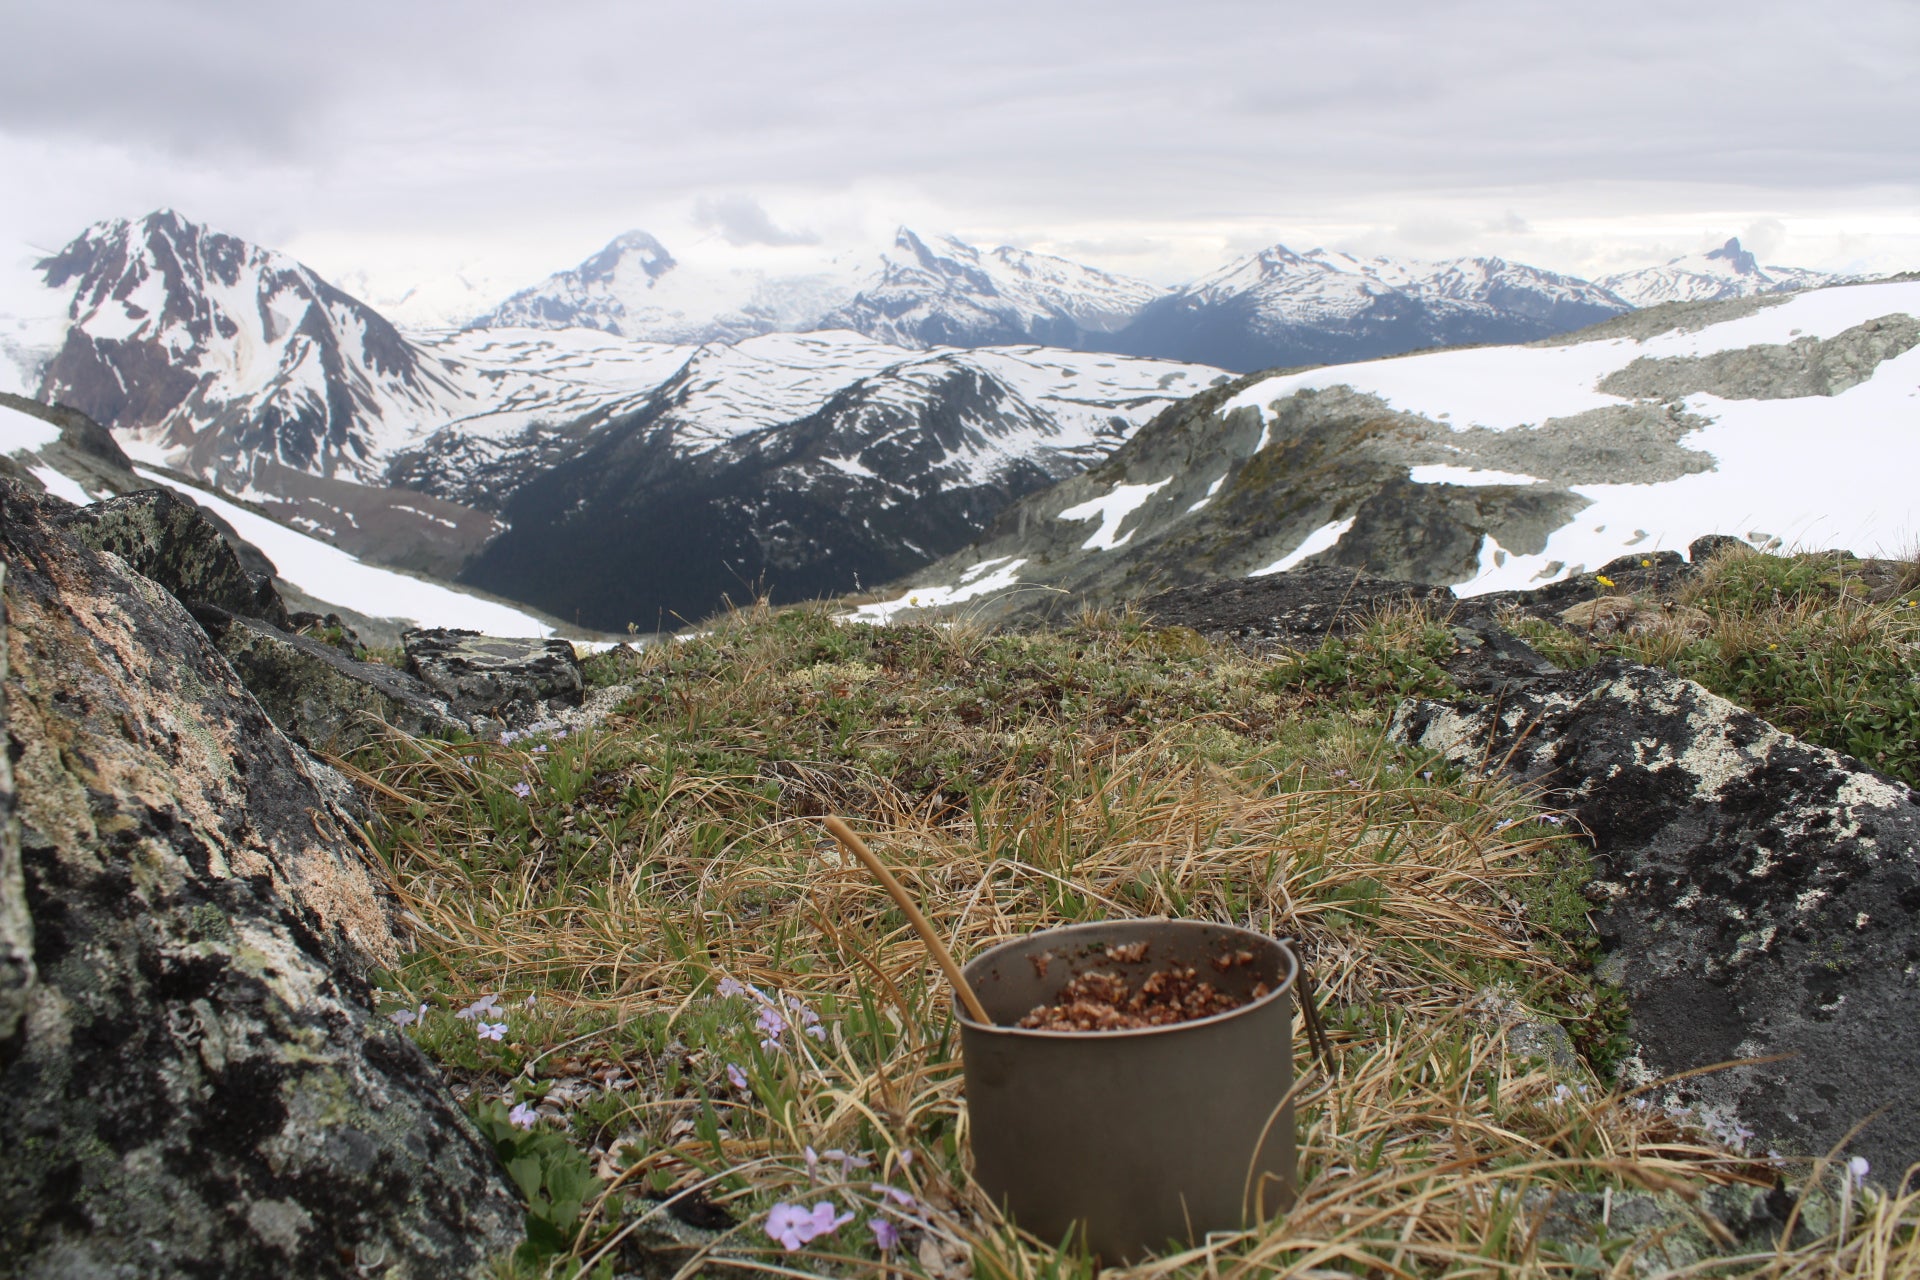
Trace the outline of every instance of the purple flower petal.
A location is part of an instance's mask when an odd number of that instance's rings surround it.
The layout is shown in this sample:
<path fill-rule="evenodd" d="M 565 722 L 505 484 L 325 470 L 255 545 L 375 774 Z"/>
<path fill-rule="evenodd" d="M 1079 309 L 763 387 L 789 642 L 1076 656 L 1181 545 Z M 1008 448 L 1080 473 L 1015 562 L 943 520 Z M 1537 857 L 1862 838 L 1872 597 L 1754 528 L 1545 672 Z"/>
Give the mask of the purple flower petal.
<path fill-rule="evenodd" d="M 539 1118 L 535 1109 L 523 1100 L 510 1110 L 508 1117 L 511 1123 L 518 1127 L 528 1129 L 532 1128 Z"/>
<path fill-rule="evenodd" d="M 898 1228 L 891 1222 L 882 1218 L 871 1218 L 868 1225 L 874 1236 L 877 1247 L 884 1253 L 890 1252 L 899 1246 L 901 1238 Z"/>
<path fill-rule="evenodd" d="M 776 1204 L 769 1210 L 765 1230 L 767 1235 L 789 1251 L 798 1250 L 811 1236 L 804 1231 L 809 1219 L 807 1212 L 798 1206 L 782 1202 Z"/>

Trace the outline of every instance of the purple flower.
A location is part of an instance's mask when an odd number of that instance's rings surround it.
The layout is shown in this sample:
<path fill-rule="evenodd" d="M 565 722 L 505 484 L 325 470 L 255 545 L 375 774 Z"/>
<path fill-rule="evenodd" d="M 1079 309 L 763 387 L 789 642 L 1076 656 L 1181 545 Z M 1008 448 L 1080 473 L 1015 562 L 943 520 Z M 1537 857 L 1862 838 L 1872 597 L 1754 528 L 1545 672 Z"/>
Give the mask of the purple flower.
<path fill-rule="evenodd" d="M 1858 1188 L 1863 1186 L 1870 1169 L 1869 1161 L 1865 1158 L 1860 1156 L 1853 1156 L 1848 1160 L 1847 1167 L 1848 1175 L 1854 1187 Z"/>
<path fill-rule="evenodd" d="M 536 997 L 534 993 L 529 993 L 523 1003 L 525 1009 L 531 1010 L 535 1007 Z"/>
<path fill-rule="evenodd" d="M 914 1207 L 916 1203 L 915 1198 L 909 1193 L 903 1190 L 884 1183 L 874 1183 L 871 1188 L 874 1193 L 883 1195 L 901 1207 L 910 1209 Z"/>
<path fill-rule="evenodd" d="M 477 1033 L 479 1038 L 497 1042 L 502 1040 L 507 1030 L 506 1022 L 490 1023 L 482 1020 L 477 1026 Z"/>
<path fill-rule="evenodd" d="M 508 730 L 501 733 L 500 740 L 501 745 L 510 745 L 519 739 L 523 735 L 514 731 Z"/>
<path fill-rule="evenodd" d="M 746 994 L 748 988 L 737 980 L 729 976 L 722 979 L 717 986 L 716 993 L 722 997 L 732 997 Z"/>
<path fill-rule="evenodd" d="M 554 731 L 553 736 L 556 740 L 568 738 L 569 733 L 569 729 L 564 726 Z"/>
<path fill-rule="evenodd" d="M 510 1110 L 508 1117 L 511 1123 L 520 1128 L 529 1129 L 533 1127 L 538 1119 L 537 1113 L 533 1107 L 523 1100 Z"/>
<path fill-rule="evenodd" d="M 404 1028 L 414 1023 L 423 1021 L 427 1006 L 423 1001 L 416 1010 L 398 1010 L 388 1016 L 397 1027 Z"/>
<path fill-rule="evenodd" d="M 901 1237 L 898 1228 L 890 1221 L 877 1217 L 869 1220 L 868 1225 L 873 1234 L 877 1246 L 884 1253 L 890 1252 L 899 1246 Z"/>
<path fill-rule="evenodd" d="M 749 1087 L 749 1081 L 745 1073 L 739 1066 L 732 1064 L 727 1064 L 726 1071 L 728 1078 L 734 1089 L 740 1092 L 746 1092 Z"/>
<path fill-rule="evenodd" d="M 486 995 L 464 1008 L 456 1012 L 455 1017 L 462 1020 L 471 1020 L 477 1017 L 484 1018 L 498 1015 L 502 1012 L 498 995 Z"/>
<path fill-rule="evenodd" d="M 546 744 L 538 744 L 532 750 L 533 754 L 543 754 L 547 752 L 548 748 Z"/>
<path fill-rule="evenodd" d="M 1423 770 L 1419 776 L 1425 781 L 1431 781 L 1433 774 L 1433 770 Z"/>
<path fill-rule="evenodd" d="M 1540 820 L 1551 825 L 1562 825 L 1566 820 L 1564 815 L 1551 814 L 1543 815 Z"/>
<path fill-rule="evenodd" d="M 786 1030 L 787 1022 L 780 1012 L 770 1006 L 762 1006 L 756 1016 L 756 1022 L 763 1034 L 762 1047 L 771 1048 L 778 1037 Z"/>
<path fill-rule="evenodd" d="M 531 796 L 533 788 L 529 783 L 521 782 L 513 788 L 514 793 L 520 798 L 525 799 Z"/>
<path fill-rule="evenodd" d="M 822 1042 L 826 1040 L 827 1034 L 817 1014 L 795 997 L 788 995 L 786 1001 L 789 1009 L 796 1014 L 804 1033 Z"/>
<path fill-rule="evenodd" d="M 795 1251 L 812 1238 L 831 1233 L 854 1218 L 852 1212 L 835 1216 L 833 1203 L 822 1200 L 809 1211 L 800 1206 L 782 1202 L 774 1205 L 767 1215 L 766 1234 L 789 1251 Z"/>

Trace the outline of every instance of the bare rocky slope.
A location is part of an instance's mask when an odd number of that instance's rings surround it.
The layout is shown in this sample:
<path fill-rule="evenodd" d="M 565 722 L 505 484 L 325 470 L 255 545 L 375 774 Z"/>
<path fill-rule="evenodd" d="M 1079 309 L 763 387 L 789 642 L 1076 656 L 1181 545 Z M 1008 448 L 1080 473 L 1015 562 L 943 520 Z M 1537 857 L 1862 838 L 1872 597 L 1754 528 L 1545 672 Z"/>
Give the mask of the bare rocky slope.
<path fill-rule="evenodd" d="M 1683 546 L 1702 533 L 1733 533 L 1762 542 L 1795 524 L 1794 503 L 1835 513 L 1892 501 L 1894 522 L 1911 504 L 1871 480 L 1885 465 L 1902 466 L 1912 437 L 1899 427 L 1909 369 L 1920 341 L 1920 298 L 1908 285 L 1872 285 L 1767 299 L 1677 304 L 1631 314 L 1541 345 L 1434 353 L 1303 372 L 1269 371 L 1211 389 L 1163 412 L 1100 466 L 1011 506 L 977 543 L 890 588 L 893 605 L 960 603 L 975 617 L 1018 616 L 1142 596 L 1173 587 L 1318 563 L 1476 591 L 1531 585 L 1592 569 L 1629 549 Z M 1522 401 L 1550 376 L 1567 411 L 1505 407 L 1503 378 Z M 1825 332 L 1787 330 L 1810 307 L 1824 308 Z M 1637 524 L 1587 514 L 1609 500 Z M 1840 460 L 1870 450 L 1872 471 L 1849 468 Z M 1630 503 L 1633 493 L 1675 495 Z M 1793 406 L 1787 420 L 1765 405 Z M 973 583 L 1012 589 L 987 595 Z"/>

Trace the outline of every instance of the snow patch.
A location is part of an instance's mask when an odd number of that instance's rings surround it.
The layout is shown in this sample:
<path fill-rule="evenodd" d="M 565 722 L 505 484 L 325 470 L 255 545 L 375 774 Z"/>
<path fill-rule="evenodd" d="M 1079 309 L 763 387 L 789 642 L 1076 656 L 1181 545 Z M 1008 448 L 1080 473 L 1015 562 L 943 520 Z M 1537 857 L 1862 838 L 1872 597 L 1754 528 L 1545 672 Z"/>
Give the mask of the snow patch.
<path fill-rule="evenodd" d="M 80 506 L 88 505 L 96 501 L 79 483 L 46 465 L 34 465 L 28 467 L 29 472 L 45 487 L 48 493 Z"/>
<path fill-rule="evenodd" d="M 1223 485 L 1226 478 L 1224 474 L 1211 484 L 1202 498 L 1189 506 L 1185 514 L 1191 514 L 1198 511 L 1207 506 Z"/>
<path fill-rule="evenodd" d="M 246 509 L 147 468 L 135 468 L 142 477 L 179 492 L 226 520 L 242 538 L 254 544 L 273 562 L 280 577 L 317 599 L 373 617 L 408 620 L 423 626 L 465 628 L 496 636 L 546 637 L 553 629 L 526 613 L 411 576 L 365 564 L 342 550 L 304 535 Z"/>
<path fill-rule="evenodd" d="M 1248 577 L 1268 576 L 1290 570 L 1309 557 L 1334 546 L 1354 524 L 1354 518 L 1350 517 L 1344 520 L 1331 522 L 1316 529 L 1291 553 L 1267 566 L 1248 573 Z"/>
<path fill-rule="evenodd" d="M 9 454 L 24 452 L 36 452 L 58 441 L 60 437 L 60 428 L 38 417 L 0 404 L 0 451 Z"/>
<path fill-rule="evenodd" d="M 1109 550 L 1126 544 L 1133 532 L 1116 537 L 1120 525 L 1150 498 L 1173 481 L 1171 476 L 1151 485 L 1119 485 L 1106 495 L 1077 504 L 1058 513 L 1060 519 L 1078 521 L 1099 518 L 1101 523 L 1080 547 L 1090 550 Z"/>
<path fill-rule="evenodd" d="M 1027 561 L 1022 558 L 1012 560 L 984 577 L 974 577 L 977 570 L 987 564 L 1000 564 L 1000 560 L 984 562 L 963 576 L 961 583 L 951 587 L 938 586 L 915 588 L 894 600 L 859 606 L 847 616 L 849 621 L 885 624 L 902 612 L 927 608 L 935 608 L 960 603 L 1010 588 L 1019 582 L 1018 571 Z"/>
<path fill-rule="evenodd" d="M 1414 483 L 1429 484 L 1448 484 L 1471 487 L 1510 485 L 1530 485 L 1539 483 L 1538 477 L 1495 470 L 1464 467 L 1448 464 L 1429 464 L 1411 467 L 1410 478 Z"/>

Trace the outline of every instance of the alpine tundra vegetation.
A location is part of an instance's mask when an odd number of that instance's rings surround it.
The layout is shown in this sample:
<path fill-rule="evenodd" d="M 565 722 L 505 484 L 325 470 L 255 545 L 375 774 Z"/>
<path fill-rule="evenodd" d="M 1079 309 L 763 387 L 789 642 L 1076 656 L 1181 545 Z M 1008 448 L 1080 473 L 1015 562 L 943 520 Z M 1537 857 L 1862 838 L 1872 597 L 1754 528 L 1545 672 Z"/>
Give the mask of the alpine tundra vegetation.
<path fill-rule="evenodd" d="M 1361 609 L 1317 643 L 1241 642 L 1123 609 L 1036 630 L 990 630 L 964 621 L 858 625 L 819 607 L 733 612 L 681 642 L 590 659 L 589 682 L 621 691 L 618 709 L 591 729 L 450 744 L 395 735 L 356 758 L 385 820 L 376 837 L 421 944 L 383 977 L 385 1011 L 445 1066 L 529 1197 L 529 1236 L 515 1267 L 666 1275 L 725 1269 L 1020 1276 L 1092 1274 L 1068 1242 L 1025 1238 L 970 1186 L 951 997 L 895 906 L 819 827 L 827 812 L 852 817 L 962 956 L 1027 929 L 1125 914 L 1225 920 L 1299 938 L 1312 960 L 1335 1053 L 1326 1071 L 1299 1048 L 1302 1199 L 1273 1224 L 1173 1247 L 1140 1274 L 1563 1274 L 1876 1275 L 1914 1247 L 1920 1195 L 1892 1169 L 1827 1149 L 1771 1149 L 1734 1119 L 1672 1103 L 1657 1081 L 1622 1080 L 1635 1015 L 1599 966 L 1591 845 L 1540 790 L 1396 741 L 1387 730 L 1402 700 L 1466 697 L 1463 633 L 1432 605 Z M 1854 750 L 1879 740 L 1871 723 L 1832 720 L 1821 691 L 1852 681 L 1875 719 L 1912 723 L 1911 689 L 1864 673 L 1913 663 L 1916 567 L 1733 553 L 1630 597 L 1590 584 L 1589 598 L 1651 612 L 1654 629 L 1508 620 L 1576 666 L 1607 648 L 1675 666 Z"/>

